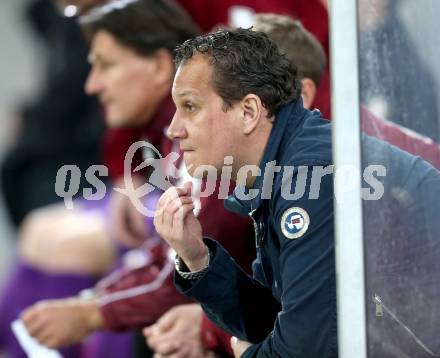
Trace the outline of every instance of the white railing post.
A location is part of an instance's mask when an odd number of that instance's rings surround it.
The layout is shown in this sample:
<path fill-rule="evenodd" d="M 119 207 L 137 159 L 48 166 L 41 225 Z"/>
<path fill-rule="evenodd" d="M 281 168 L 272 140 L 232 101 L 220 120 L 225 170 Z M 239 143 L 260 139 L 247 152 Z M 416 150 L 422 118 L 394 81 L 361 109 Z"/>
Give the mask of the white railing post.
<path fill-rule="evenodd" d="M 360 119 L 358 52 L 357 1 L 353 0 L 330 0 L 331 73 L 332 83 L 332 107 L 333 153 L 336 172 L 342 167 L 349 166 L 360 171 L 361 165 Z M 362 222 L 362 204 L 360 194 L 361 180 L 360 175 L 354 189 L 347 195 L 335 201 L 336 259 L 338 315 L 339 354 L 341 358 L 367 358 L 364 253 Z"/>

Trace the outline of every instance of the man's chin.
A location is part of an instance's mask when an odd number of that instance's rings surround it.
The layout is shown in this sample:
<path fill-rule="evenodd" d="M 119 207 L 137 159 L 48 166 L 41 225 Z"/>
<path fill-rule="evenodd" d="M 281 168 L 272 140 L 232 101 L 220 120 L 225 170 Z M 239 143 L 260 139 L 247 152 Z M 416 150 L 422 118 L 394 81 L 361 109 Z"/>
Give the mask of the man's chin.
<path fill-rule="evenodd" d="M 142 123 L 139 123 L 139 121 L 124 118 L 120 116 L 113 116 L 109 115 L 107 116 L 106 117 L 106 123 L 109 128 L 115 129 L 134 128 L 141 127 Z"/>
<path fill-rule="evenodd" d="M 110 128 L 118 129 L 119 128 L 123 128 L 127 127 L 127 122 L 119 117 L 107 114 L 105 119 L 106 123 L 106 125 Z"/>
<path fill-rule="evenodd" d="M 184 151 L 183 154 L 183 158 L 186 168 L 187 172 L 192 176 L 194 175 L 194 173 L 196 166 L 194 163 L 192 156 L 193 152 L 191 151 Z"/>
<path fill-rule="evenodd" d="M 200 179 L 204 176 L 203 169 L 205 166 L 200 164 L 200 160 L 199 162 L 196 157 L 196 153 L 193 151 L 184 151 L 183 156 L 183 158 L 188 174 L 192 177 Z"/>
<path fill-rule="evenodd" d="M 220 172 L 221 174 L 221 169 L 216 169 L 216 167 L 211 164 L 201 164 L 199 158 L 196 158 L 196 155 L 194 151 L 185 151 L 183 154 L 183 158 L 188 174 L 192 177 L 197 179 L 206 180 L 206 179 L 213 180 L 217 180 L 219 177 Z"/>

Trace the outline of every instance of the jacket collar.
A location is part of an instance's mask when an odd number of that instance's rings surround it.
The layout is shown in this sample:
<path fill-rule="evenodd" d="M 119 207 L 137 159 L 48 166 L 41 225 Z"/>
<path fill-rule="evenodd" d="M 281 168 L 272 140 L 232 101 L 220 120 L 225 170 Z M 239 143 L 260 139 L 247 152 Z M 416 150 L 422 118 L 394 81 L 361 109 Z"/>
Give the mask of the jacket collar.
<path fill-rule="evenodd" d="M 273 161 L 278 164 L 277 160 L 281 149 L 285 144 L 284 142 L 296 132 L 300 123 L 299 116 L 304 110 L 302 98 L 281 108 L 277 114 L 270 134 L 268 142 L 264 150 L 263 156 L 260 162 L 259 167 L 261 171 L 261 175 L 257 177 L 252 189 L 258 190 L 258 194 L 253 200 L 240 200 L 236 194 L 238 190 L 246 192 L 246 189 L 237 185 L 233 195 L 229 196 L 225 201 L 225 207 L 229 210 L 238 213 L 242 215 L 246 215 L 256 210 L 261 206 L 262 202 L 261 194 L 263 189 L 265 169 L 267 164 Z"/>

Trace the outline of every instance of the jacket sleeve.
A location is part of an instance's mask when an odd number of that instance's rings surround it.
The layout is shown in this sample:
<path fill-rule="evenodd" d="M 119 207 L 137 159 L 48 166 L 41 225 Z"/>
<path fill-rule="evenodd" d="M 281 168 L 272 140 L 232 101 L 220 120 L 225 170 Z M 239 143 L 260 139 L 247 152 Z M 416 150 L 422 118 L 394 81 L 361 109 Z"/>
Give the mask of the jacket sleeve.
<path fill-rule="evenodd" d="M 252 346 L 241 356 L 245 358 L 258 357 L 324 358 L 337 356 L 336 297 L 334 255 L 333 204 L 333 183 L 332 176 L 327 175 L 322 178 L 319 191 L 316 199 L 310 199 L 311 190 L 307 190 L 301 200 L 286 200 L 282 198 L 281 191 L 275 194 L 273 213 L 274 225 L 280 244 L 281 298 L 282 308 L 277 317 L 271 333 L 260 343 Z M 283 229 L 287 219 L 284 213 L 298 210 L 303 209 L 308 214 L 308 227 L 302 236 L 292 239 L 287 238 Z"/>
<path fill-rule="evenodd" d="M 174 281 L 177 289 L 190 298 L 197 300 L 202 306 L 208 317 L 220 327 L 238 338 L 255 343 L 261 341 L 271 332 L 275 318 L 280 309 L 280 304 L 272 295 L 271 291 L 243 271 L 229 254 L 218 242 L 205 237 L 205 242 L 213 254 L 213 259 L 206 273 L 198 281 L 185 280 L 175 272 Z"/>
<path fill-rule="evenodd" d="M 113 331 L 123 331 L 136 328 L 141 328 L 152 324 L 164 313 L 175 305 L 187 303 L 190 301 L 178 292 L 173 285 L 172 276 L 175 264 L 167 258 L 168 246 L 161 243 L 148 251 L 146 265 L 137 268 L 123 267 L 115 271 L 100 281 L 97 286 L 99 309 L 104 319 L 105 327 Z"/>
<path fill-rule="evenodd" d="M 150 266 L 140 270 L 133 271 L 119 282 L 117 286 L 112 288 L 105 294 L 100 296 L 98 302 L 100 311 L 104 319 L 106 329 L 114 331 L 124 331 L 136 328 L 141 328 L 152 324 L 171 308 L 179 304 L 189 303 L 189 300 L 177 292 L 172 281 L 172 272 L 175 266 L 170 262 L 159 271 L 158 269 Z"/>
<path fill-rule="evenodd" d="M 274 221 L 272 225 L 280 245 L 279 265 L 281 277 L 279 278 L 281 305 L 278 305 L 271 291 L 239 270 L 229 256 L 219 245 L 206 241 L 215 255 L 212 263 L 203 277 L 194 283 L 186 281 L 175 274 L 175 282 L 183 292 L 201 303 L 209 318 L 240 339 L 256 343 L 243 354 L 242 358 L 259 357 L 293 357 L 310 358 L 337 357 L 335 272 L 334 264 L 333 201 L 332 176 L 326 176 L 322 179 L 318 199 L 308 199 L 308 193 L 299 200 L 284 200 L 281 195 L 281 190 L 275 193 L 272 217 Z M 310 220 L 308 228 L 300 238 L 289 239 L 285 236 L 281 226 L 284 214 L 288 209 L 300 208 L 308 213 Z M 254 275 L 260 266 L 257 260 L 254 266 Z"/>

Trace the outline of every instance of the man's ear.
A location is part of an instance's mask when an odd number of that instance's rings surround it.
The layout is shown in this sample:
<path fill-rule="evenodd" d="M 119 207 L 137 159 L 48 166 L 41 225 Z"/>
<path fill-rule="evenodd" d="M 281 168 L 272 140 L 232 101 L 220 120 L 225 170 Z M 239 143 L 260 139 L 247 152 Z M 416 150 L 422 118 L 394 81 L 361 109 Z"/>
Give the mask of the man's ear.
<path fill-rule="evenodd" d="M 248 94 L 242 99 L 241 103 L 241 107 L 243 115 L 243 133 L 247 135 L 252 133 L 256 128 L 260 120 L 262 115 L 266 112 L 260 99 L 257 95 L 253 94 Z"/>
<path fill-rule="evenodd" d="M 317 89 L 317 87 L 314 81 L 309 78 L 303 78 L 301 81 L 302 86 L 301 87 L 301 95 L 303 100 L 303 104 L 304 108 L 309 109 L 310 109 L 312 105 L 316 95 Z"/>

